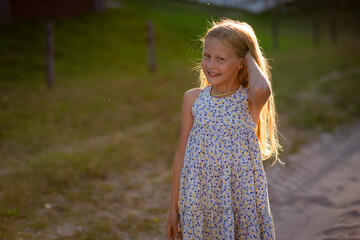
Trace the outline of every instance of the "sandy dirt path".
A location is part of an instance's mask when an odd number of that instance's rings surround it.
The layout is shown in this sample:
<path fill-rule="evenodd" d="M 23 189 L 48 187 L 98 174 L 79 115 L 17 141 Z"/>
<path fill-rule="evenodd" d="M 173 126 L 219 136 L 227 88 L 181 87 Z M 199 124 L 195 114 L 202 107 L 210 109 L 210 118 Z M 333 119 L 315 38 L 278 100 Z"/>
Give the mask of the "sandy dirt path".
<path fill-rule="evenodd" d="M 360 239 L 360 122 L 350 127 L 342 127 L 332 134 L 322 134 L 318 140 L 303 147 L 298 153 L 283 160 L 287 163 L 286 168 L 280 167 L 266 168 L 269 186 L 270 203 L 274 217 L 277 240 L 351 240 Z"/>

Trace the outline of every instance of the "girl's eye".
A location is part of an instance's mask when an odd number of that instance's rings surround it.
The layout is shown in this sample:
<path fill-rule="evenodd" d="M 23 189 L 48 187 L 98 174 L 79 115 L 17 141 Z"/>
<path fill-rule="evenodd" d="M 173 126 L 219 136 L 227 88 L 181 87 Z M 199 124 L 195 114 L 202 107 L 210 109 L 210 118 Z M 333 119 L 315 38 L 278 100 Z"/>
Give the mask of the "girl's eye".
<path fill-rule="evenodd" d="M 220 61 L 223 61 L 224 59 L 220 57 L 218 57 L 219 62 Z"/>
<path fill-rule="evenodd" d="M 205 57 L 209 57 L 209 55 L 207 54 L 202 55 Z"/>

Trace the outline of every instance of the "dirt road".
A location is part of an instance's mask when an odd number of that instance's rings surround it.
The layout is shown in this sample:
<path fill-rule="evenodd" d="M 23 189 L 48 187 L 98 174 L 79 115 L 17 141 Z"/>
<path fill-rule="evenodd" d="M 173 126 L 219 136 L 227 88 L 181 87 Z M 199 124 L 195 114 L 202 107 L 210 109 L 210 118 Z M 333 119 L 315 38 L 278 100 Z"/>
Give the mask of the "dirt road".
<path fill-rule="evenodd" d="M 351 240 L 360 239 L 360 123 L 349 127 L 344 127 L 331 134 L 324 134 L 318 140 L 303 147 L 300 152 L 285 159 L 287 164 L 285 168 L 279 167 L 266 168 L 269 186 L 270 202 L 274 218 L 277 236 L 277 240 Z"/>

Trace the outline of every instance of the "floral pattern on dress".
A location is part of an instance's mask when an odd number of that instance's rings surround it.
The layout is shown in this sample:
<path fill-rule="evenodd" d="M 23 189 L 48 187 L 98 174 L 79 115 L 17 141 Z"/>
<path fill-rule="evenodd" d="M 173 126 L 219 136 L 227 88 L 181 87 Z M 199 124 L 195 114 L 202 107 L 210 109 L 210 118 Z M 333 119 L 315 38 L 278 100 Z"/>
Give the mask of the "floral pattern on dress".
<path fill-rule="evenodd" d="M 267 182 L 262 162 L 258 140 L 255 132 L 256 124 L 249 114 L 247 94 L 247 89 L 242 86 L 234 93 L 228 96 L 219 98 L 210 95 L 211 86 L 206 86 L 194 102 L 191 110 L 194 117 L 194 122 L 188 137 L 183 167 L 181 171 L 179 197 L 179 205 L 180 223 L 183 240 L 217 239 L 236 240 L 275 239 L 275 234 L 272 215 L 270 209 L 268 198 Z"/>

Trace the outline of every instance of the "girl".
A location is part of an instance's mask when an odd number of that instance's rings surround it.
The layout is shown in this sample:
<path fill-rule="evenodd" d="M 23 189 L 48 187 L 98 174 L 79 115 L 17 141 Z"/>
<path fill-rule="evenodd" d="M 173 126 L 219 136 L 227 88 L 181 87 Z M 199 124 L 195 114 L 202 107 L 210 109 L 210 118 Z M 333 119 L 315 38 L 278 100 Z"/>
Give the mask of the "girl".
<path fill-rule="evenodd" d="M 203 39 L 203 55 L 200 74 L 201 87 L 189 90 L 184 94 L 180 138 L 173 165 L 171 201 L 167 225 L 167 235 L 169 239 L 211 239 L 242 240 L 275 239 L 275 235 L 272 215 L 270 211 L 266 178 L 261 159 L 267 159 L 272 156 L 275 161 L 279 161 L 278 156 L 279 144 L 278 144 L 274 102 L 270 80 L 270 67 L 259 46 L 253 28 L 246 23 L 223 18 L 218 22 L 214 22 Z"/>

